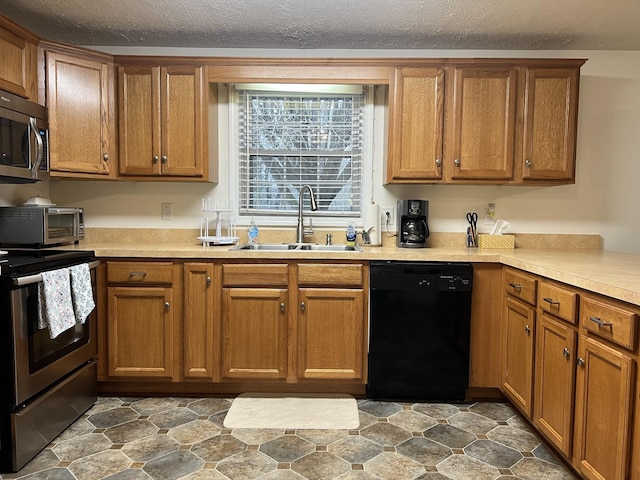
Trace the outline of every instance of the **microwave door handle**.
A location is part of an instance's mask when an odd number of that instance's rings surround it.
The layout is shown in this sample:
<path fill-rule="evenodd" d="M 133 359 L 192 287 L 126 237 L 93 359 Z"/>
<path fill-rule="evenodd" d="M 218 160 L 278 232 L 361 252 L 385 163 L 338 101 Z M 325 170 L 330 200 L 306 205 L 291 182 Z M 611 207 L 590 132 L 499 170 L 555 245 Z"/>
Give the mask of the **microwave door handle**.
<path fill-rule="evenodd" d="M 31 178 L 37 178 L 37 173 L 42 161 L 42 156 L 44 147 L 42 139 L 39 133 L 35 118 L 30 116 L 30 126 L 35 138 L 36 142 L 36 158 L 32 165 L 31 170 Z"/>

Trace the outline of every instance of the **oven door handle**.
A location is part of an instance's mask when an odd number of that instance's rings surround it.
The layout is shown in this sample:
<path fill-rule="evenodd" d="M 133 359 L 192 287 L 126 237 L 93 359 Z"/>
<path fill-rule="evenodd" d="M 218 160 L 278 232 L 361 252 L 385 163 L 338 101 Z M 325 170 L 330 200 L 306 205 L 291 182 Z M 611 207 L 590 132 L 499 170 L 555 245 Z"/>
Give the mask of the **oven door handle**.
<path fill-rule="evenodd" d="M 31 275 L 17 278 L 13 280 L 13 285 L 18 286 L 23 286 L 32 284 L 37 283 L 42 281 L 42 274 L 37 274 L 35 275 Z M 92 269 L 96 268 L 101 262 L 97 260 L 89 263 L 89 268 Z"/>

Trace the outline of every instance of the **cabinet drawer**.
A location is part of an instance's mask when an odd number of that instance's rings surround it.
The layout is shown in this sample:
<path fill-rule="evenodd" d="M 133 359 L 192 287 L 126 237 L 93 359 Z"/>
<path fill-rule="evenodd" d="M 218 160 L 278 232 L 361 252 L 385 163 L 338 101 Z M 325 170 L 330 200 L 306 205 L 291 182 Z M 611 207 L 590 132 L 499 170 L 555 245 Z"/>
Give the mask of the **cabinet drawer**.
<path fill-rule="evenodd" d="M 582 297 L 580 310 L 581 314 L 581 325 L 587 330 L 599 336 L 607 339 L 631 350 L 635 349 L 636 329 L 636 324 L 638 320 L 638 313 L 624 305 L 590 297 Z"/>
<path fill-rule="evenodd" d="M 548 312 L 557 317 L 575 324 L 577 319 L 577 301 L 578 297 L 577 293 L 561 286 L 553 285 L 542 281 L 539 286 L 538 297 L 538 303 L 541 309 Z"/>
<path fill-rule="evenodd" d="M 510 269 L 505 269 L 504 271 L 503 280 L 504 288 L 507 293 L 532 305 L 536 305 L 536 293 L 537 281 L 535 277 L 528 275 L 516 270 Z"/>
<path fill-rule="evenodd" d="M 288 286 L 288 264 L 248 264 L 224 264 L 222 268 L 223 286 Z"/>
<path fill-rule="evenodd" d="M 363 283 L 363 265 L 359 264 L 298 264 L 298 286 L 335 286 L 360 287 Z"/>
<path fill-rule="evenodd" d="M 151 284 L 173 284 L 173 262 L 107 262 L 107 281 L 110 283 Z"/>

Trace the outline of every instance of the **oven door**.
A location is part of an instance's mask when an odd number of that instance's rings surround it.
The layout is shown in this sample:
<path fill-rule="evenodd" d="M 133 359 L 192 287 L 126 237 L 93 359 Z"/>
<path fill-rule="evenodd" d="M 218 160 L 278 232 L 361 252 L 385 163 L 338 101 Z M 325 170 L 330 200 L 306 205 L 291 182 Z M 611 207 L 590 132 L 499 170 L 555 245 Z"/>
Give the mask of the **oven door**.
<path fill-rule="evenodd" d="M 38 311 L 39 307 L 38 294 L 39 274 L 34 276 L 15 279 L 13 284 L 18 284 L 11 294 L 12 325 L 13 345 L 15 354 L 14 371 L 14 406 L 21 405 L 97 355 L 96 329 L 97 321 L 96 307 L 83 324 L 77 323 L 74 327 L 59 334 L 55 339 L 51 339 L 48 328 L 40 329 L 38 325 Z M 96 268 L 99 262 L 90 263 L 94 301 L 96 301 Z"/>

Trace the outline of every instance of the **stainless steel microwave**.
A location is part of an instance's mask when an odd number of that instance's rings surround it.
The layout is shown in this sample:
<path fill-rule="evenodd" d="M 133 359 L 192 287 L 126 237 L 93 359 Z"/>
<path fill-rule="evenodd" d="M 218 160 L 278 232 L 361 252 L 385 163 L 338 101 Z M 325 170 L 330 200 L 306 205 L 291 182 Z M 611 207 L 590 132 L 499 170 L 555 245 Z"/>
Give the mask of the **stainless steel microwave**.
<path fill-rule="evenodd" d="M 0 246 L 19 246 L 42 247 L 77 243 L 84 238 L 84 220 L 83 209 L 78 207 L 32 206 L 16 206 L 12 207 L 0 207 Z"/>
<path fill-rule="evenodd" d="M 48 111 L 46 107 L 40 105 L 13 94 L 0 90 L 0 183 L 31 183 L 49 179 L 49 150 L 48 146 L 49 136 Z"/>

